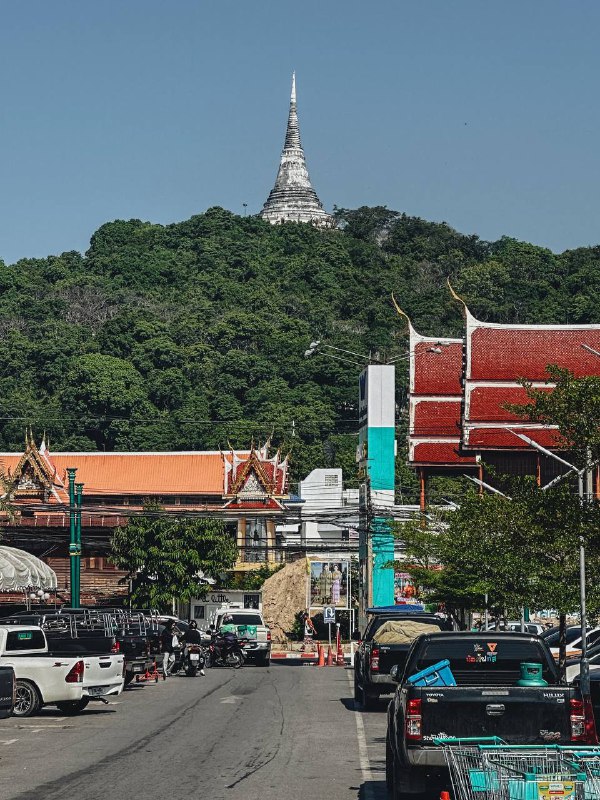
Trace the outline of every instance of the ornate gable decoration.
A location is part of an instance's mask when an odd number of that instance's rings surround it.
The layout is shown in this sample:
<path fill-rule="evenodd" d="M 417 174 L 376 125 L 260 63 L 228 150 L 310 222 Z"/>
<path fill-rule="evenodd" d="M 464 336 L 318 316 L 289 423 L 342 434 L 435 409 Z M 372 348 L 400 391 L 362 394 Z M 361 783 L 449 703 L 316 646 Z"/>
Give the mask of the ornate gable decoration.
<path fill-rule="evenodd" d="M 268 458 L 268 442 L 262 447 L 256 448 L 252 446 L 249 454 L 240 455 L 232 450 L 227 456 L 223 453 L 224 465 L 224 489 L 223 498 L 227 501 L 226 506 L 232 503 L 249 505 L 253 507 L 282 508 L 278 498 L 283 498 L 287 492 L 287 458 L 281 461 L 279 451 L 272 458 Z"/>
<path fill-rule="evenodd" d="M 6 473 L 2 471 L 0 478 L 5 490 L 12 498 L 31 497 L 39 498 L 47 501 L 52 492 L 56 473 L 45 456 L 46 447 L 44 440 L 39 450 L 35 444 L 31 431 L 26 431 L 25 444 L 25 450 L 13 472 Z"/>

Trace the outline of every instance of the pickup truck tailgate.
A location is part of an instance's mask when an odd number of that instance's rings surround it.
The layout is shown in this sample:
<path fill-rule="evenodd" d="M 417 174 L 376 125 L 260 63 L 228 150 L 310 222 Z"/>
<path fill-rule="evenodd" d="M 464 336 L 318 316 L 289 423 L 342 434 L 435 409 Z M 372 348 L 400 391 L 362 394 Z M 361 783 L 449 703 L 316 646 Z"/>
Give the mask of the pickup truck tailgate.
<path fill-rule="evenodd" d="M 550 686 L 545 690 L 520 687 L 456 687 L 411 689 L 410 697 L 421 698 L 423 740 L 427 742 L 439 737 L 456 736 L 460 738 L 498 736 L 510 744 L 544 744 L 571 741 L 570 714 L 570 699 L 574 696 L 572 687 Z"/>
<path fill-rule="evenodd" d="M 118 694 L 122 690 L 124 682 L 124 656 L 119 654 L 89 656 L 84 658 L 85 666 L 83 688 L 83 696 L 102 696 L 106 694 Z"/>

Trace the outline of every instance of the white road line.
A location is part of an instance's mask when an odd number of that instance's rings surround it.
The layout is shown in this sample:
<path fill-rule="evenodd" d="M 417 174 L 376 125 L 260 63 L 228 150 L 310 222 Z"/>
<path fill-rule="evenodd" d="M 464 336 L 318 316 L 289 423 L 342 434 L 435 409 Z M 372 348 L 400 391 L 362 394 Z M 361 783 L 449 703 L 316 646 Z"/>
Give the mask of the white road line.
<path fill-rule="evenodd" d="M 359 759 L 364 787 L 364 800 L 375 800 L 373 785 L 373 774 L 371 768 L 368 752 L 365 730 L 362 715 L 355 702 L 354 713 L 356 723 L 358 744 Z M 349 684 L 353 692 L 353 679 L 348 671 L 347 675 Z"/>
<path fill-rule="evenodd" d="M 232 696 L 228 696 L 221 698 L 220 702 L 223 704 L 235 704 L 237 701 L 241 699 L 239 696 L 231 695 Z"/>
<path fill-rule="evenodd" d="M 0 740 L 0 741 L 3 745 L 7 745 L 12 744 L 20 740 L 17 738 L 12 738 L 14 739 L 4 740 Z"/>

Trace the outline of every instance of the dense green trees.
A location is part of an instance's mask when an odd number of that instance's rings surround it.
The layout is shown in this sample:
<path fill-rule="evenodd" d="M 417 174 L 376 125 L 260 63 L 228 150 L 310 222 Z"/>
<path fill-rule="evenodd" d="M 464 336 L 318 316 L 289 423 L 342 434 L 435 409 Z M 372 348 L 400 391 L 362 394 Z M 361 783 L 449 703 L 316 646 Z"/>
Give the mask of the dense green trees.
<path fill-rule="evenodd" d="M 147 505 L 142 516 L 132 517 L 125 527 L 115 529 L 112 539 L 112 559 L 117 566 L 128 571 L 131 582 L 131 598 L 138 606 L 170 610 L 173 598 L 188 601 L 193 597 L 202 598 L 209 587 L 204 576 L 215 577 L 231 569 L 237 559 L 237 548 L 234 538 L 226 531 L 223 521 L 214 519 L 179 519 L 165 516 L 159 505 Z"/>
<path fill-rule="evenodd" d="M 256 217 L 240 217 L 217 207 L 177 224 L 162 226 L 136 220 L 108 222 L 93 235 L 88 252 L 24 260 L 0 267 L 0 448 L 20 448 L 25 424 L 48 431 L 53 449 L 189 449 L 242 446 L 273 433 L 275 442 L 293 450 L 292 466 L 297 478 L 318 464 L 344 465 L 351 480 L 357 423 L 357 367 L 317 353 L 307 359 L 302 355 L 314 337 L 351 350 L 391 356 L 406 349 L 406 333 L 389 301 L 392 289 L 420 332 L 436 335 L 462 333 L 461 309 L 449 296 L 445 283 L 447 276 L 480 318 L 509 322 L 598 322 L 596 303 L 600 270 L 600 248 L 583 248 L 557 255 L 543 248 L 505 238 L 490 244 L 445 226 L 380 208 L 337 209 L 339 230 L 319 230 L 307 225 L 272 226 Z M 398 463 L 403 500 L 414 499 L 414 482 Z M 408 376 L 398 368 L 399 411 Z"/>

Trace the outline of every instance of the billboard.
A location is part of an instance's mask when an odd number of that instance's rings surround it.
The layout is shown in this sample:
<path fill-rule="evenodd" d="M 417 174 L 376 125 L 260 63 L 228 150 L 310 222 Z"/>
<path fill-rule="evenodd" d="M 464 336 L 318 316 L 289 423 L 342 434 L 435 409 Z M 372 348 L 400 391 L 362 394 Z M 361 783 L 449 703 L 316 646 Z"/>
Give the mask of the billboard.
<path fill-rule="evenodd" d="M 328 606 L 333 606 L 340 609 L 349 609 L 350 595 L 349 561 L 310 561 L 309 605 L 312 609 Z"/>

